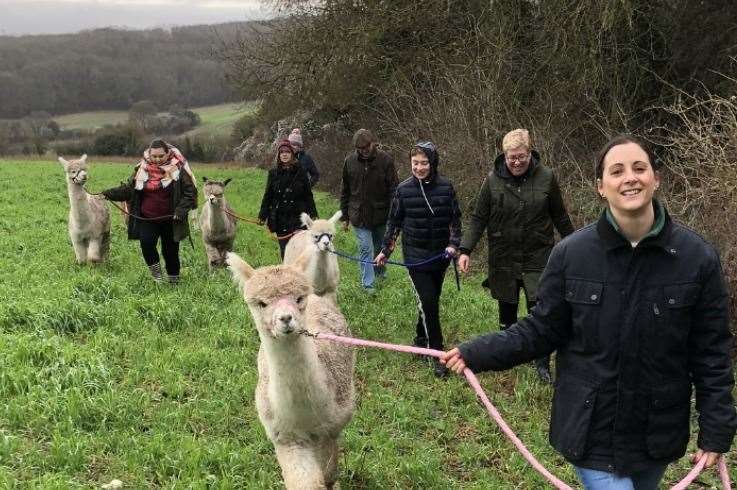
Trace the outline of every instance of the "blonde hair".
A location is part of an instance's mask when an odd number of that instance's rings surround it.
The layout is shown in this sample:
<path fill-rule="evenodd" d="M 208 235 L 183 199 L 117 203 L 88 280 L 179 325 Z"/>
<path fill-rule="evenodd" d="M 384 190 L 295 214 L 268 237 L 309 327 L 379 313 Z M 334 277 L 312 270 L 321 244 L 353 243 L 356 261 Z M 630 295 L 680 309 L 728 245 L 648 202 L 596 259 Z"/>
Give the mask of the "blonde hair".
<path fill-rule="evenodd" d="M 525 129 L 516 129 L 507 133 L 502 140 L 502 151 L 506 153 L 507 151 L 519 148 L 524 146 L 528 149 L 531 149 L 529 131 Z"/>

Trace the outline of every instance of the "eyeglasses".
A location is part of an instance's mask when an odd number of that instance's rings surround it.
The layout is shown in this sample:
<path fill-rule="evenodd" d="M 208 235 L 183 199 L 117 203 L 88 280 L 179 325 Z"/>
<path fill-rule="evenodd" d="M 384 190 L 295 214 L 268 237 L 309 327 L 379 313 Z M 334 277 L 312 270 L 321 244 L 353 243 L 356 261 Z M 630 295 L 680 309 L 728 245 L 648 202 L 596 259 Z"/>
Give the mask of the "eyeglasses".
<path fill-rule="evenodd" d="M 167 155 L 165 154 L 157 155 L 159 154 L 151 154 L 149 155 L 152 160 L 161 160 L 165 159 Z"/>
<path fill-rule="evenodd" d="M 513 162 L 517 161 L 518 162 L 522 162 L 526 161 L 529 157 L 531 155 L 527 154 L 523 154 L 525 155 L 515 155 L 507 157 L 506 158 L 509 162 Z"/>

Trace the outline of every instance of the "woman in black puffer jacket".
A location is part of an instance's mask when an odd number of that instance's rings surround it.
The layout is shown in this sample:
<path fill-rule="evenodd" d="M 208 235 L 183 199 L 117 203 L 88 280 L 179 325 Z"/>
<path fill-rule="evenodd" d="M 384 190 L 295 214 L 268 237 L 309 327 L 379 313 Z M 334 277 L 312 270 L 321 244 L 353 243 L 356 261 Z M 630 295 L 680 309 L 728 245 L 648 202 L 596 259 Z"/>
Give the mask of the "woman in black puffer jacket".
<path fill-rule="evenodd" d="M 404 261 L 409 264 L 418 264 L 444 253 L 445 257 L 428 263 L 408 268 L 410 278 L 419 300 L 419 311 L 414 342 L 416 346 L 443 350 L 443 340 L 439 316 L 439 302 L 446 270 L 452 257 L 456 256 L 462 234 L 460 209 L 452 183 L 438 173 L 439 158 L 435 145 L 430 142 L 419 142 L 410 151 L 411 168 L 412 176 L 398 185 L 392 200 L 382 249 L 374 261 L 379 265 L 383 265 L 394 250 L 397 238 L 402 234 Z M 447 369 L 435 360 L 435 375 L 442 378 L 447 374 Z"/>

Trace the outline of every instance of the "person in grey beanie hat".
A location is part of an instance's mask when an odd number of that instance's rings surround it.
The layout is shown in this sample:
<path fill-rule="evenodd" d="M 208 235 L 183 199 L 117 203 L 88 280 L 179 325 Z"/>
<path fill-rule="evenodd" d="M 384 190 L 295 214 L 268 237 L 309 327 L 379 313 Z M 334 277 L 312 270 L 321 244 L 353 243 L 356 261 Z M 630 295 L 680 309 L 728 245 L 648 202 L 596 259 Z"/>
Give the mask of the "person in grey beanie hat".
<path fill-rule="evenodd" d="M 307 174 L 310 187 L 314 187 L 318 183 L 320 175 L 319 171 L 311 155 L 304 150 L 303 136 L 300 128 L 294 128 L 288 137 L 288 140 L 291 145 L 300 164 Z"/>

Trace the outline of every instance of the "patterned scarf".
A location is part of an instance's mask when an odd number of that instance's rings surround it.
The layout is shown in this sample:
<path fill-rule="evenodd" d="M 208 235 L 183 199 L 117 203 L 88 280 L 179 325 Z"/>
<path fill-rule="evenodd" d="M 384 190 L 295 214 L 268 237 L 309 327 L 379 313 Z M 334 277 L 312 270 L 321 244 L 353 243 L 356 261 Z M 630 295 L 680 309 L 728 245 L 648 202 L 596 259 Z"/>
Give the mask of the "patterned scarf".
<path fill-rule="evenodd" d="M 172 181 L 177 181 L 180 175 L 180 171 L 183 169 L 189 174 L 196 188 L 196 181 L 191 169 L 186 159 L 183 155 L 176 147 L 169 145 L 168 159 L 160 163 L 151 160 L 150 155 L 150 149 L 146 149 L 140 162 L 135 177 L 135 190 L 153 190 L 162 189 L 168 187 Z"/>

